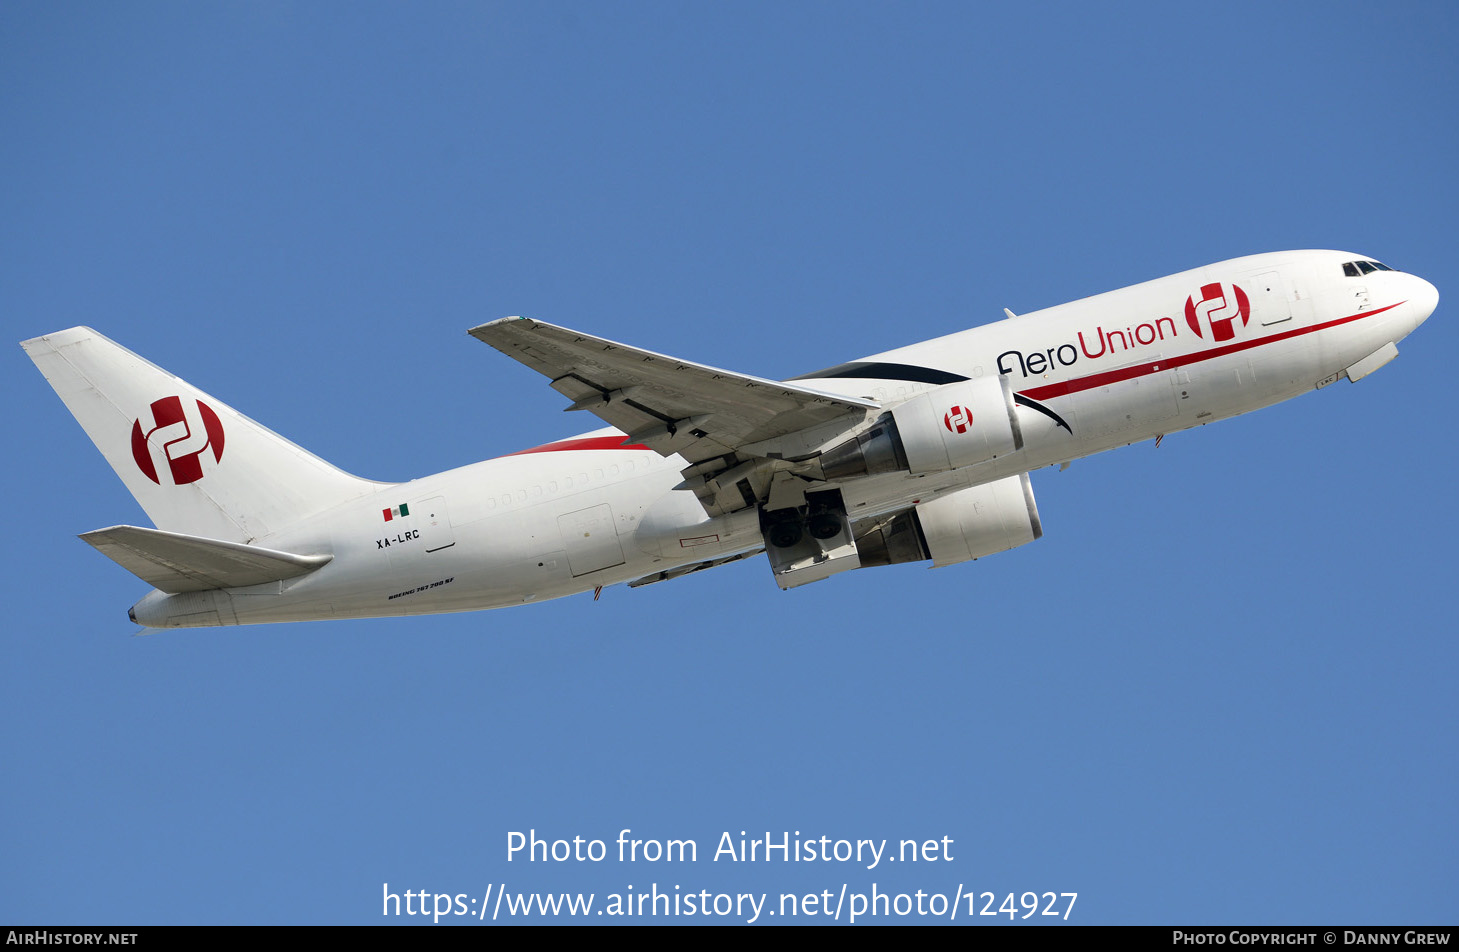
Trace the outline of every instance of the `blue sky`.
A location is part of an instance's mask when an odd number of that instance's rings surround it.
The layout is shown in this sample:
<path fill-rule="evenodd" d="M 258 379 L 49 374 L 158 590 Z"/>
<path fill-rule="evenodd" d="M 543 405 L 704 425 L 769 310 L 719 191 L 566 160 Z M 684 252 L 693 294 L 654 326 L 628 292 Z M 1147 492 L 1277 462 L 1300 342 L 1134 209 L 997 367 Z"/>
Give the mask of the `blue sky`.
<path fill-rule="evenodd" d="M 1456 922 L 1456 753 L 1452 396 L 1457 9 L 1446 3 L 1144 4 L 15 4 L 0 5 L 0 316 L 13 341 L 85 322 L 353 473 L 406 480 L 584 430 L 542 379 L 464 335 L 476 323 L 520 313 L 718 366 L 778 378 L 1233 256 L 1289 248 L 1345 248 L 1429 278 L 1446 299 L 1383 372 L 1241 418 L 1034 474 L 1045 538 L 970 566 L 876 568 L 781 594 L 761 558 L 643 589 L 470 615 L 132 635 L 124 613 L 146 587 L 76 539 L 77 532 L 146 519 L 17 346 L 0 376 L 11 430 L 0 703 L 0 920 L 45 923 L 379 923 L 382 892 L 597 891 L 822 892 L 1079 892 L 1071 921 L 1086 923 L 1450 923 Z M 951 862 L 889 865 L 712 862 L 722 832 L 858 839 L 952 838 Z M 507 832 L 614 841 L 622 830 L 699 843 L 696 864 L 507 862 Z"/>

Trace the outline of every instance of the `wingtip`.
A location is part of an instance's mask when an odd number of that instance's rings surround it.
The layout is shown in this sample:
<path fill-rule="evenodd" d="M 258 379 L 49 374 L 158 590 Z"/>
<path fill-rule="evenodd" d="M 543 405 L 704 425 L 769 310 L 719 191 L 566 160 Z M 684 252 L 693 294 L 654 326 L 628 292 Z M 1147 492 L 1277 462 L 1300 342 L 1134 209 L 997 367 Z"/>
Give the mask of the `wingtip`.
<path fill-rule="evenodd" d="M 482 324 L 469 329 L 467 332 L 469 336 L 475 336 L 479 337 L 481 333 L 487 332 L 489 329 L 512 322 L 525 321 L 529 319 L 518 315 L 499 318 Z"/>

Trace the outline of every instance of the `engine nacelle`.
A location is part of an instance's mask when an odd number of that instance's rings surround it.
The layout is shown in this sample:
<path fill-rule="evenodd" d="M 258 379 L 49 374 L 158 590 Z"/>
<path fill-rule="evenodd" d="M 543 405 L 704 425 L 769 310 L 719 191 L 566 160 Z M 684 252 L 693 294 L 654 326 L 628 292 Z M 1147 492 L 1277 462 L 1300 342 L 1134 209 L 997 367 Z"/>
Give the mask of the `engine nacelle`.
<path fill-rule="evenodd" d="M 888 519 L 861 520 L 851 526 L 862 567 L 932 559 L 934 568 L 951 565 L 1010 549 L 1041 538 L 1042 529 L 1028 474 L 1021 474 L 959 491 L 926 503 L 919 504 Z"/>
<path fill-rule="evenodd" d="M 820 461 L 825 479 L 832 480 L 895 472 L 922 474 L 944 472 L 991 460 L 1020 449 L 1023 443 L 1010 384 L 1002 374 L 948 384 L 914 397 L 883 415 L 866 432 L 822 454 Z"/>

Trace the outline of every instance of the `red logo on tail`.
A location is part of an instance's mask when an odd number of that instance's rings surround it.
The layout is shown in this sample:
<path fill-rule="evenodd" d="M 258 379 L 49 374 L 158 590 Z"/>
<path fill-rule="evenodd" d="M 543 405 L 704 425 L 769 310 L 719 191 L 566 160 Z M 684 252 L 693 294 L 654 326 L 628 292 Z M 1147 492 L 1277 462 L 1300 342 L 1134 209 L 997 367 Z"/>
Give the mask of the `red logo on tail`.
<path fill-rule="evenodd" d="M 1213 283 L 1202 286 L 1201 291 L 1203 297 L 1199 302 L 1189 296 L 1184 308 L 1188 325 L 1198 337 L 1205 337 L 1204 326 L 1209 326 L 1213 342 L 1229 341 L 1235 337 L 1237 326 L 1235 322 L 1239 318 L 1241 328 L 1246 325 L 1250 316 L 1250 306 L 1248 296 L 1240 287 L 1233 284 Z"/>
<path fill-rule="evenodd" d="M 151 427 L 145 430 L 142 419 L 135 420 L 130 437 L 134 459 L 142 473 L 155 483 L 162 484 L 152 452 L 158 449 L 167 463 L 171 482 L 177 486 L 200 480 L 204 474 L 202 458 L 204 452 L 209 451 L 214 462 L 220 462 L 224 447 L 224 431 L 219 417 L 208 405 L 199 400 L 184 400 L 176 395 L 156 400 L 150 405 Z"/>

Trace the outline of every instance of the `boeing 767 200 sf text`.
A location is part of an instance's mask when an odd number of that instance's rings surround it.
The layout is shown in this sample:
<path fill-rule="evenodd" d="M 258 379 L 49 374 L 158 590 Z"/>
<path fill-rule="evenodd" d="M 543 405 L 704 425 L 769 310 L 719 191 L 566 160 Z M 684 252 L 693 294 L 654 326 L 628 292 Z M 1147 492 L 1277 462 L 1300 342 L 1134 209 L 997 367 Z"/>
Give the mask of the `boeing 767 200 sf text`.
<path fill-rule="evenodd" d="M 1238 258 L 1005 320 L 778 382 L 716 369 L 528 319 L 508 318 L 475 327 L 470 334 L 547 377 L 554 390 L 610 427 L 405 483 L 377 483 L 345 473 L 87 327 L 26 340 L 22 345 L 155 524 L 97 529 L 81 537 L 155 588 L 131 609 L 132 620 L 151 629 L 466 611 L 554 598 L 625 582 L 637 587 L 765 552 L 776 583 L 786 589 L 854 569 L 921 560 L 946 567 L 1038 539 L 1041 531 L 1029 471 L 1262 408 L 1346 377 L 1354 382 L 1394 359 L 1398 343 L 1432 314 L 1439 296 L 1432 284 L 1359 255 L 1332 251 L 1293 251 Z"/>

